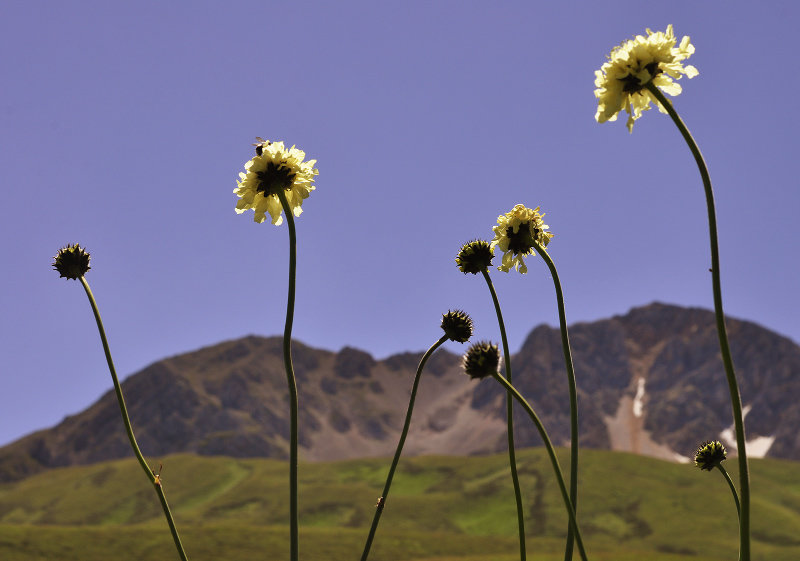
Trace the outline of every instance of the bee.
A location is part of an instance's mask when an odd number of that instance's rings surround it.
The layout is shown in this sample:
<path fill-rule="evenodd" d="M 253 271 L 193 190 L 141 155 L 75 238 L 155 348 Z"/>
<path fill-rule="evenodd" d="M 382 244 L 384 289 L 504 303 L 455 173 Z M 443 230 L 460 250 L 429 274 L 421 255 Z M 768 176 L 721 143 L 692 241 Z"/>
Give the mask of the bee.
<path fill-rule="evenodd" d="M 385 497 L 382 496 L 378 498 L 378 499 L 375 506 L 376 508 L 381 509 L 384 507 L 385 503 Z"/>
<path fill-rule="evenodd" d="M 255 147 L 256 155 L 261 156 L 263 152 L 263 147 L 271 144 L 271 141 L 262 138 L 256 135 L 256 143 L 251 143 Z"/>

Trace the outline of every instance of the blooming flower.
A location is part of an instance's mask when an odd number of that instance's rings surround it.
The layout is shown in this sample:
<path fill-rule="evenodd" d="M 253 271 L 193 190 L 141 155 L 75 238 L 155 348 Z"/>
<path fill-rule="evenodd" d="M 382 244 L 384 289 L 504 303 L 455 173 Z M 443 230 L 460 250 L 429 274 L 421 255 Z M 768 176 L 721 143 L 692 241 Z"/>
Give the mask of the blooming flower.
<path fill-rule="evenodd" d="M 626 41 L 613 49 L 606 62 L 595 74 L 595 95 L 598 99 L 598 108 L 595 117 L 598 122 L 615 121 L 619 112 L 624 108 L 628 115 L 627 127 L 631 133 L 634 121 L 641 117 L 643 111 L 651 109 L 650 102 L 654 102 L 661 112 L 667 112 L 645 87 L 648 83 L 652 83 L 674 97 L 682 92 L 681 86 L 672 81 L 680 79 L 683 74 L 692 79 L 699 71 L 692 65 L 683 66 L 682 62 L 694 53 L 695 49 L 688 36 L 684 36 L 678 47 L 671 23 L 665 32 L 653 32 L 647 28 L 648 37 L 637 35 L 634 39 Z"/>
<path fill-rule="evenodd" d="M 482 379 L 497 374 L 500 366 L 500 356 L 498 346 L 490 342 L 482 341 L 470 346 L 463 358 L 462 365 L 466 374 L 473 379 Z"/>
<path fill-rule="evenodd" d="M 54 259 L 53 268 L 59 272 L 61 277 L 69 279 L 76 280 L 84 276 L 87 271 L 91 268 L 89 264 L 90 260 L 90 254 L 78 244 L 70 244 L 60 249 Z"/>
<path fill-rule="evenodd" d="M 727 455 L 726 449 L 719 440 L 704 442 L 698 449 L 695 455 L 695 465 L 701 469 L 710 471 L 726 459 Z"/>
<path fill-rule="evenodd" d="M 461 343 L 467 342 L 471 336 L 473 331 L 473 322 L 469 315 L 460 310 L 451 310 L 442 316 L 441 326 L 449 340 Z"/>
<path fill-rule="evenodd" d="M 318 171 L 314 166 L 317 160 L 303 161 L 306 153 L 293 146 L 287 150 L 282 142 L 263 141 L 260 137 L 256 147 L 256 155 L 245 164 L 246 173 L 241 173 L 237 188 L 233 192 L 240 198 L 235 209 L 238 215 L 252 208 L 255 213 L 254 220 L 259 223 L 264 222 L 266 211 L 270 214 L 272 223 L 279 226 L 282 222 L 282 207 L 277 194 L 279 190 L 283 189 L 289 206 L 296 217 L 302 213 L 301 203 L 315 188 L 313 183 Z"/>
<path fill-rule="evenodd" d="M 495 236 L 490 245 L 492 250 L 498 246 L 503 253 L 502 262 L 498 269 L 507 273 L 513 267 L 523 274 L 527 273 L 527 267 L 522 259 L 526 255 L 534 255 L 534 242 L 545 248 L 554 235 L 546 230 L 550 228 L 542 220 L 544 213 L 539 214 L 539 206 L 532 210 L 518 203 L 511 211 L 498 217 L 497 221 L 498 225 L 493 227 Z"/>
<path fill-rule="evenodd" d="M 487 241 L 483 240 L 474 240 L 464 244 L 461 248 L 456 258 L 456 262 L 460 270 L 465 274 L 469 273 L 476 274 L 480 272 L 487 271 L 489 266 L 491 266 L 494 255 L 493 249 Z"/>

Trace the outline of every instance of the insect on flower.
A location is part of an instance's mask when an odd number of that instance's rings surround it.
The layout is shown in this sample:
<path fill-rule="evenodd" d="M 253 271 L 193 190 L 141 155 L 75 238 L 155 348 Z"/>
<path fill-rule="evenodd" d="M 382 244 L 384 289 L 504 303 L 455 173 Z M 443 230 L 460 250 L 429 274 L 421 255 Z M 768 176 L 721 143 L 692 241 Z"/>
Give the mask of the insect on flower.
<path fill-rule="evenodd" d="M 163 468 L 163 464 L 160 463 L 158 472 L 155 472 L 157 471 L 151 469 L 152 472 L 154 477 L 154 485 L 159 486 L 161 485 L 161 472 Z"/>
<path fill-rule="evenodd" d="M 272 141 L 266 140 L 259 136 L 255 136 L 257 142 L 251 144 L 253 145 L 258 156 L 262 155 L 263 151 L 263 147 L 271 144 Z"/>

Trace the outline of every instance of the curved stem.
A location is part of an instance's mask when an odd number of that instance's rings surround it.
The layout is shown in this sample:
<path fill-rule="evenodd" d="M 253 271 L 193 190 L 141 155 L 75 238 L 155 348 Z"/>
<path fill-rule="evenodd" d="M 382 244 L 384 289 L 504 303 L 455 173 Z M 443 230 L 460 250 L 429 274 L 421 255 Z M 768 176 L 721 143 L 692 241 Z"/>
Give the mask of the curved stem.
<path fill-rule="evenodd" d="M 513 421 L 513 401 L 511 392 L 507 392 L 506 402 L 508 448 L 510 469 L 515 496 L 518 525 L 520 556 L 521 560 L 526 560 L 526 540 L 525 535 L 524 512 L 516 460 Z M 497 317 L 503 345 L 505 372 L 507 381 L 512 383 L 512 371 L 509 348 L 502 314 L 497 295 L 487 269 L 483 270 L 482 274 L 490 291 Z"/>
<path fill-rule="evenodd" d="M 587 561 L 587 557 L 578 525 L 575 512 L 569 497 L 560 466 L 552 444 L 542 423 L 531 406 L 507 380 L 498 373 L 493 375 L 494 379 L 501 383 L 523 407 L 529 415 L 534 423 L 543 441 L 554 471 L 559 487 L 575 536 L 575 542 L 582 560 Z"/>
<path fill-rule="evenodd" d="M 380 518 L 384 509 L 391 485 L 396 468 L 398 464 L 409 429 L 415 400 L 421 375 L 425 364 L 434 351 L 447 340 L 447 335 L 444 335 L 426 351 L 419 364 L 413 384 L 408 407 L 403 428 L 383 490 L 382 494 L 378 500 L 373 520 L 361 558 L 361 561 L 367 560 Z"/>
<path fill-rule="evenodd" d="M 119 381 L 113 362 L 103 324 L 94 296 L 85 278 L 81 275 L 80 280 L 88 298 L 95 318 L 119 406 L 125 429 L 134 453 L 141 467 L 150 482 L 155 488 L 158 495 L 176 547 L 180 556 L 183 561 L 188 559 L 184 550 L 172 516 L 161 486 L 160 477 L 156 476 L 147 463 L 136 441 Z"/>
<path fill-rule="evenodd" d="M 716 219 L 713 191 L 707 167 L 699 148 L 685 125 L 671 104 L 657 87 L 648 82 L 647 88 L 670 115 L 690 149 L 698 166 L 704 187 L 707 205 L 711 254 L 712 285 L 716 322 L 720 348 L 729 390 L 736 436 L 741 498 L 740 529 L 740 555 L 742 561 L 750 561 L 750 495 L 749 472 L 746 451 L 746 442 L 741 399 L 729 345 L 724 316 L 721 291 L 720 268 Z"/>
<path fill-rule="evenodd" d="M 298 502 L 298 395 L 291 354 L 291 340 L 295 301 L 296 269 L 296 234 L 293 214 L 289 206 L 284 192 L 280 188 L 277 194 L 282 206 L 286 219 L 289 232 L 289 275 L 287 305 L 285 326 L 283 338 L 283 355 L 289 393 L 290 411 L 290 527 L 290 561 L 299 561 L 299 525 Z"/>
<path fill-rule="evenodd" d="M 569 387 L 570 409 L 571 442 L 570 457 L 570 498 L 577 515 L 577 499 L 578 487 L 577 483 L 578 469 L 579 439 L 577 387 L 566 319 L 563 293 L 559 277 L 554 263 L 544 247 L 534 241 L 534 246 L 547 264 L 553 279 L 557 300 L 562 346 Z M 570 525 L 568 530 L 564 561 L 571 561 L 573 554 L 573 548 L 574 536 Z"/>
<path fill-rule="evenodd" d="M 740 503 L 736 489 L 729 475 L 725 469 L 720 463 L 716 466 L 723 475 L 729 486 L 731 490 L 737 511 L 737 515 L 741 518 L 741 512 Z"/>
<path fill-rule="evenodd" d="M 182 545 L 176 526 L 172 517 L 168 503 L 159 477 L 154 486 L 158 496 L 167 520 L 173 540 L 178 551 L 180 558 L 184 561 L 188 561 L 188 559 Z"/>

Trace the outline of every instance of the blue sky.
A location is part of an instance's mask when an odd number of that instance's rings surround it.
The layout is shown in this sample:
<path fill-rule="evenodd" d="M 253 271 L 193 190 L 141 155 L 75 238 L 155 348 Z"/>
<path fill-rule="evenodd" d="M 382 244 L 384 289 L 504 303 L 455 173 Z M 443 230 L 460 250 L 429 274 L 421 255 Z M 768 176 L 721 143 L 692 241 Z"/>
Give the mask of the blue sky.
<path fill-rule="evenodd" d="M 80 2 L 6 2 L 0 9 L 3 89 L 0 98 L 1 170 L 4 191 L 0 227 L 8 258 L 0 292 L 0 351 L 4 389 L 0 394 L 0 444 L 85 408 L 111 386 L 90 308 L 78 283 L 58 278 L 49 266 L 57 248 L 75 240 L 91 250 L 93 268 L 87 277 L 100 304 L 119 373 L 126 376 L 158 359 L 247 334 L 276 335 L 282 333 L 286 298 L 287 230 L 235 214 L 233 189 L 256 135 L 297 145 L 318 161 L 317 186 L 298 221 L 299 257 L 296 339 L 333 351 L 350 344 L 381 358 L 396 352 L 425 349 L 439 337 L 439 316 L 450 308 L 463 308 L 475 318 L 478 338 L 500 339 L 483 279 L 459 273 L 453 259 L 462 242 L 477 237 L 489 238 L 497 216 L 519 203 L 541 207 L 555 236 L 549 248 L 563 280 L 569 321 L 595 321 L 655 301 L 711 308 L 709 254 L 703 189 L 689 151 L 668 117 L 650 110 L 629 135 L 623 122 L 596 124 L 593 76 L 613 46 L 638 33 L 674 24 L 677 36 L 690 35 L 697 50 L 689 62 L 701 71 L 674 101 L 708 160 L 718 202 L 724 299 L 728 315 L 752 320 L 798 341 L 797 186 L 798 75 L 793 57 L 800 5 L 794 2 L 327 2 Z M 530 259 L 528 275 L 493 273 L 514 352 L 534 325 L 557 322 L 552 283 L 543 262 Z"/>

